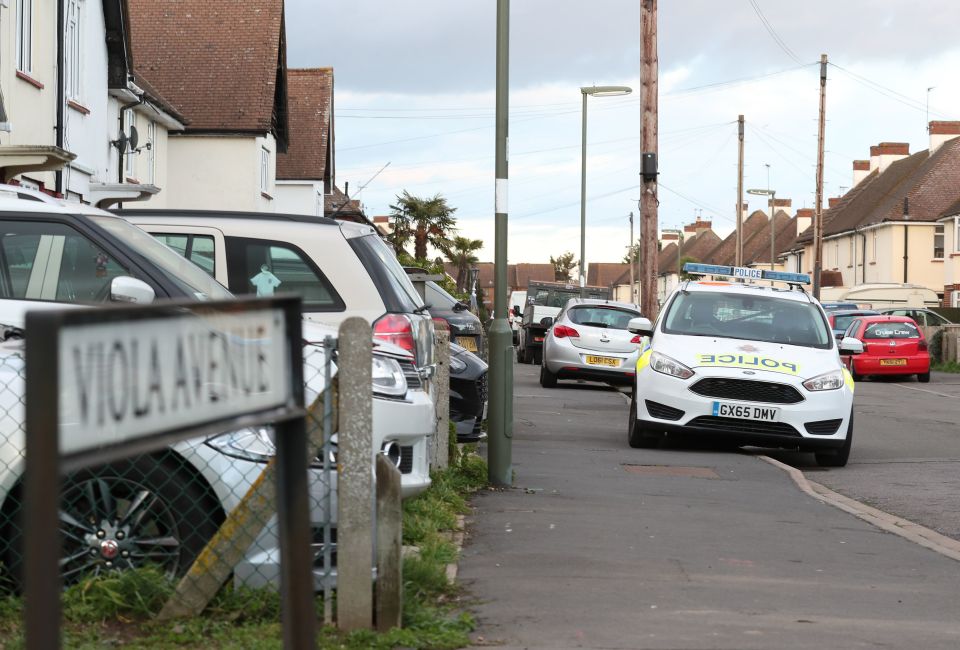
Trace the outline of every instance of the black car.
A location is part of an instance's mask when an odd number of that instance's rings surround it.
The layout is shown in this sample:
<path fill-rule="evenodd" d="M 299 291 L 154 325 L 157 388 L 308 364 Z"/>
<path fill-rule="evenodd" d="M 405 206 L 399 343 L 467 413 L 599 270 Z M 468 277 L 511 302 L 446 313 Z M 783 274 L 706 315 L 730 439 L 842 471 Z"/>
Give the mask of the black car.
<path fill-rule="evenodd" d="M 457 344 L 450 343 L 450 392 L 449 417 L 456 427 L 458 442 L 475 442 L 483 437 L 482 424 L 486 414 L 488 365 L 476 355 Z"/>
<path fill-rule="evenodd" d="M 469 311 L 469 306 L 451 295 L 439 285 L 432 281 L 427 281 L 425 289 L 425 302 L 430 306 L 429 310 L 434 319 L 440 318 L 448 324 L 451 334 L 451 341 L 482 358 L 486 357 L 486 335 L 481 322 L 478 317 Z"/>

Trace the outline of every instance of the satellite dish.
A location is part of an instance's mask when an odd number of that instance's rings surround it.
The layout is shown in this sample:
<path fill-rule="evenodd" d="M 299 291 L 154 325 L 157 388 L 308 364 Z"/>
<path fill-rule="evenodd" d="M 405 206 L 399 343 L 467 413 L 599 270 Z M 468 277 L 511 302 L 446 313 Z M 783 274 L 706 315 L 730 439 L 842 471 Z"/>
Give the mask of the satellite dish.
<path fill-rule="evenodd" d="M 135 126 L 131 124 L 130 129 L 130 133 L 128 138 L 130 149 L 134 151 L 137 149 L 138 143 L 138 132 Z"/>
<path fill-rule="evenodd" d="M 119 151 L 121 155 L 125 153 L 128 145 L 128 139 L 126 134 L 121 130 L 119 134 L 117 139 L 111 142 Z"/>

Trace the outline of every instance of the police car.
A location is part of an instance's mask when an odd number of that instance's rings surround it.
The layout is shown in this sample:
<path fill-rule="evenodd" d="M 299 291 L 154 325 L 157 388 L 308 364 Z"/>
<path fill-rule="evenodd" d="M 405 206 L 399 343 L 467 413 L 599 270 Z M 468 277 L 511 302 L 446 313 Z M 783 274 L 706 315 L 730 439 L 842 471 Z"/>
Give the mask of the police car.
<path fill-rule="evenodd" d="M 736 444 L 813 451 L 820 466 L 840 467 L 847 464 L 852 442 L 854 382 L 838 355 L 862 353 L 862 343 L 853 339 L 836 342 L 820 304 L 801 287 L 811 282 L 808 275 L 725 266 L 686 264 L 686 273 L 713 278 L 685 281 L 672 293 L 654 325 L 644 318 L 631 319 L 628 329 L 647 338 L 639 358 L 628 429 L 628 442 L 632 448 L 658 447 L 665 434 L 702 434 Z"/>

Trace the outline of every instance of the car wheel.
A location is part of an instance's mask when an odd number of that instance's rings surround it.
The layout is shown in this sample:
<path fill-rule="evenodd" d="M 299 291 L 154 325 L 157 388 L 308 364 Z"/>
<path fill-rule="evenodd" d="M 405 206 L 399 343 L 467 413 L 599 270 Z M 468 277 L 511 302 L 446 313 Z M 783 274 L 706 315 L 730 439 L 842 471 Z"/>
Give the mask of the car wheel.
<path fill-rule="evenodd" d="M 65 478 L 61 493 L 59 517 L 63 542 L 60 568 L 63 584 L 67 586 L 91 575 L 146 566 L 158 567 L 172 577 L 185 573 L 210 538 L 216 533 L 223 518 L 222 509 L 211 493 L 193 475 L 155 457 L 141 456 L 133 459 L 78 472 Z M 2 530 L 7 546 L 4 556 L 12 579 L 18 589 L 22 588 L 23 565 L 21 519 L 21 501 L 12 508 L 4 508 Z M 17 490 L 15 498 L 22 499 L 22 491 Z"/>
<path fill-rule="evenodd" d="M 858 373 L 855 368 L 855 363 L 851 359 L 850 367 L 850 371 L 851 377 L 855 383 L 863 380 L 864 376 Z"/>
<path fill-rule="evenodd" d="M 643 448 L 650 449 L 659 447 L 662 440 L 661 436 L 655 434 L 651 435 L 646 429 L 641 426 L 636 417 L 637 411 L 636 395 L 634 390 L 634 394 L 631 400 L 628 422 L 628 442 L 630 447 L 635 448 Z"/>
<path fill-rule="evenodd" d="M 921 373 L 917 375 L 918 381 L 921 383 L 929 383 L 930 379 L 930 373 L 929 371 L 925 373 Z"/>
<path fill-rule="evenodd" d="M 835 450 L 816 452 L 815 457 L 817 464 L 822 467 L 843 467 L 847 465 L 852 445 L 854 422 L 853 412 L 851 411 L 846 438 L 844 445 Z"/>
<path fill-rule="evenodd" d="M 540 377 L 540 385 L 544 388 L 555 388 L 557 385 L 557 375 L 549 371 L 545 364 L 541 364 Z"/>

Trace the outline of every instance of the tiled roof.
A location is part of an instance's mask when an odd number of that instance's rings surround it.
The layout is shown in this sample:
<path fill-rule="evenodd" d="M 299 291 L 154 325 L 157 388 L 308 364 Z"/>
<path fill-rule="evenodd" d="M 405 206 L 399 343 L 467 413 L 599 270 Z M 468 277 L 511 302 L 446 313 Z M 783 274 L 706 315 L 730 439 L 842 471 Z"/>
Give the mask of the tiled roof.
<path fill-rule="evenodd" d="M 707 253 L 701 261 L 707 263 L 726 265 L 734 265 L 736 257 L 736 231 L 734 230 L 720 243 L 712 250 Z M 767 216 L 763 211 L 757 210 L 744 219 L 742 223 L 744 250 L 746 255 L 746 242 L 758 232 L 765 227 L 769 220 Z"/>
<path fill-rule="evenodd" d="M 135 68 L 149 79 L 167 101 L 190 122 L 188 132 L 256 133 L 275 132 L 281 151 L 287 144 L 286 65 L 283 0 L 258 0 L 252 3 L 235 0 L 129 0 L 131 39 Z"/>
<path fill-rule="evenodd" d="M 904 220 L 904 197 L 908 198 L 909 219 L 915 221 L 933 221 L 942 216 L 943 212 L 960 199 L 960 138 L 945 142 L 932 156 L 925 150 L 892 163 L 883 173 L 873 171 L 842 198 L 835 207 L 824 212 L 824 235 L 830 235 L 850 231 L 855 228 L 888 221 Z M 812 240 L 812 228 L 798 237 L 798 244 Z"/>
<path fill-rule="evenodd" d="M 333 92 L 333 68 L 287 69 L 289 125 L 290 141 L 286 152 L 277 156 L 277 180 L 326 180 L 328 172 L 327 163 L 332 154 L 329 148 Z"/>
<path fill-rule="evenodd" d="M 940 217 L 950 217 L 960 215 L 960 198 L 954 204 L 950 206 L 941 213 Z"/>
<path fill-rule="evenodd" d="M 508 284 L 520 290 L 525 289 L 530 281 L 545 281 L 550 282 L 554 281 L 555 275 L 553 265 L 549 263 L 518 263 L 508 268 Z"/>
<path fill-rule="evenodd" d="M 335 213 L 337 218 L 346 214 L 363 214 L 359 200 L 353 199 L 349 199 L 339 188 L 334 187 L 332 193 L 324 195 L 324 216 L 329 217 L 333 217 Z"/>
<path fill-rule="evenodd" d="M 754 235 L 744 248 L 744 265 L 770 263 L 770 222 L 768 221 L 761 230 Z M 796 219 L 790 217 L 784 211 L 777 211 L 775 219 L 775 233 L 774 248 L 777 255 L 787 250 L 796 238 Z"/>
<path fill-rule="evenodd" d="M 621 284 L 625 284 L 629 282 L 630 267 L 627 263 L 588 263 L 588 270 L 587 285 L 594 286 L 613 287 Z"/>
<path fill-rule="evenodd" d="M 699 262 L 709 262 L 708 255 L 721 244 L 720 238 L 711 230 L 703 230 L 693 237 L 684 240 L 680 256 L 680 262 L 684 257 L 688 257 Z M 675 273 L 678 261 L 677 254 L 677 248 L 675 244 L 671 244 L 663 249 L 658 256 L 658 273 L 662 275 Z"/>

